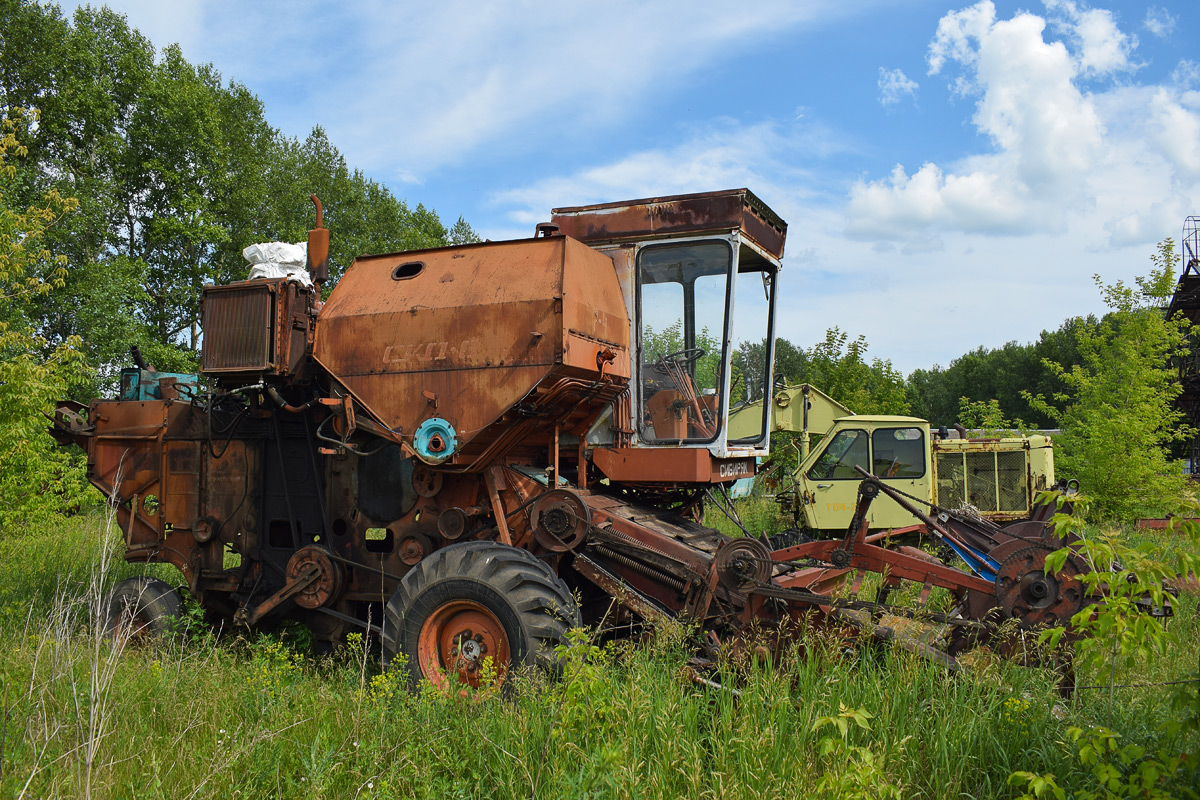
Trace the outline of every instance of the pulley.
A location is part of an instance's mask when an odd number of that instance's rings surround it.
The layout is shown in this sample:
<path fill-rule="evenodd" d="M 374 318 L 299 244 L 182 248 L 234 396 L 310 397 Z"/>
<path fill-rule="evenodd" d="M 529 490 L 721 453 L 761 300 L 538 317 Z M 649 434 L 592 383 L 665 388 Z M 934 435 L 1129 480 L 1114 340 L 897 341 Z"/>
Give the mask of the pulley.
<path fill-rule="evenodd" d="M 714 560 L 714 566 L 721 584 L 727 588 L 735 590 L 743 590 L 769 581 L 773 564 L 770 552 L 760 540 L 749 538 L 738 538 L 727 542 L 719 549 Z"/>
<path fill-rule="evenodd" d="M 337 599 L 341 592 L 343 584 L 343 573 L 341 565 L 333 559 L 331 555 L 324 547 L 309 545 L 295 552 L 288 561 L 285 572 L 288 583 L 299 580 L 311 567 L 318 571 L 315 577 L 292 596 L 293 603 L 302 608 L 313 609 L 328 605 Z"/>
<path fill-rule="evenodd" d="M 566 552 L 578 546 L 585 538 L 591 522 L 590 510 L 584 501 L 573 492 L 563 489 L 546 491 L 536 499 L 531 507 L 529 520 L 536 541 L 550 552 Z"/>

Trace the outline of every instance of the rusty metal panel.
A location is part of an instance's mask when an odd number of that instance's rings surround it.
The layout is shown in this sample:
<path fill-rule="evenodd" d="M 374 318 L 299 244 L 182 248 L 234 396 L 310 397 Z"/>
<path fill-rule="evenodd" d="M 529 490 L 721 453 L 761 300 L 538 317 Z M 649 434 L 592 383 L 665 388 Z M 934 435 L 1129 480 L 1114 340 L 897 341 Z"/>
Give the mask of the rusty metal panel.
<path fill-rule="evenodd" d="M 202 321 L 204 333 L 201 373 L 211 374 L 268 371 L 273 367 L 275 281 L 246 281 L 225 286 L 208 287 L 204 290 Z"/>
<path fill-rule="evenodd" d="M 629 378 L 631 363 L 629 354 L 630 326 L 621 288 L 611 263 L 607 270 L 578 267 L 583 264 L 591 265 L 594 253 L 585 245 L 572 239 L 565 239 L 565 266 L 563 280 L 563 325 L 565 329 L 563 361 L 564 365 L 591 370 L 597 369 L 599 357 L 606 362 L 604 374 Z"/>
<path fill-rule="evenodd" d="M 310 310 L 310 300 L 314 297 L 315 291 L 303 287 L 290 280 L 283 287 L 279 295 L 277 314 L 278 331 L 276 335 L 276 364 L 280 372 L 287 374 L 295 374 L 300 370 L 307 353 L 311 325 Z"/>
<path fill-rule="evenodd" d="M 643 199 L 631 201 L 554 209 L 551 219 L 561 233 L 587 243 L 597 243 L 739 230 L 777 259 L 782 257 L 786 236 L 787 224 L 747 188 L 705 193 Z"/>
<path fill-rule="evenodd" d="M 106 497 L 115 501 L 118 522 L 125 535 L 127 550 L 133 552 L 160 547 L 162 542 L 161 482 L 164 457 L 162 442 L 172 404 L 167 401 L 93 401 L 89 416 L 95 428 L 89 447 L 89 480 Z"/>
<path fill-rule="evenodd" d="M 190 530 L 199 517 L 200 501 L 201 441 L 164 441 L 165 468 L 162 481 L 162 520 L 174 529 Z"/>
<path fill-rule="evenodd" d="M 613 482 L 652 483 L 713 483 L 730 482 L 755 475 L 755 458 L 716 459 L 706 448 L 595 448 L 592 453 L 593 463 Z"/>
<path fill-rule="evenodd" d="M 458 432 L 460 449 L 465 449 L 485 428 L 524 399 L 563 364 L 569 349 L 569 364 L 599 378 L 596 354 L 607 348 L 622 352 L 605 370 L 628 376 L 628 320 L 611 260 L 563 236 L 360 258 L 350 267 L 317 317 L 314 358 L 352 393 L 373 416 L 393 430 L 411 434 L 419 423 L 435 414 L 450 421 Z"/>

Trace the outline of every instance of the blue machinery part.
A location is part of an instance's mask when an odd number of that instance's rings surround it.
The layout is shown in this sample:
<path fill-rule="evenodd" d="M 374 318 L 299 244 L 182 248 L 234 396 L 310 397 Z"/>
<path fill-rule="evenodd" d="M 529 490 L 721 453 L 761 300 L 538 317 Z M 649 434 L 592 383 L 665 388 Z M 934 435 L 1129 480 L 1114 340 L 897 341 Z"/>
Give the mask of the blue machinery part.
<path fill-rule="evenodd" d="M 199 379 L 197 375 L 156 371 L 131 367 L 122 370 L 121 374 L 119 399 L 125 401 L 141 401 L 171 399 L 190 401 L 199 393 Z"/>
<path fill-rule="evenodd" d="M 456 431 L 450 422 L 441 418 L 435 417 L 426 420 L 419 425 L 413 435 L 413 449 L 421 460 L 427 463 L 434 464 L 442 463 L 453 455 L 456 450 L 457 442 Z"/>
<path fill-rule="evenodd" d="M 976 575 L 986 580 L 995 581 L 999 568 L 999 564 L 984 553 L 964 543 L 942 535 L 934 530 L 934 534 L 960 557 Z"/>

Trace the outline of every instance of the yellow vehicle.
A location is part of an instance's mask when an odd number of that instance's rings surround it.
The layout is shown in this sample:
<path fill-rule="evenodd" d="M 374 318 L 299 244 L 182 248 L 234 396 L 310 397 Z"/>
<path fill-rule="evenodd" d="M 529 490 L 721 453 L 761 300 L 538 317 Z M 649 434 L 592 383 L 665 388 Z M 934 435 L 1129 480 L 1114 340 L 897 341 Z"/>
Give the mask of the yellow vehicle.
<path fill-rule="evenodd" d="M 1006 438 L 966 438 L 965 431 L 932 430 L 928 421 L 910 416 L 858 415 L 808 383 L 779 388 L 771 399 L 771 430 L 796 434 L 798 465 L 787 488 L 775 494 L 782 507 L 795 515 L 797 525 L 814 530 L 845 532 L 854 512 L 861 475 L 854 470 L 856 466 L 866 469 L 892 487 L 923 502 L 955 510 L 968 506 L 997 523 L 1028 518 L 1035 509 L 1037 494 L 1055 484 L 1052 442 L 1049 436 L 1037 435 Z M 870 506 L 869 528 L 880 530 L 914 525 L 914 517 L 885 495 Z M 760 424 L 762 400 L 745 406 L 730 416 L 731 436 L 744 417 L 746 425 Z"/>

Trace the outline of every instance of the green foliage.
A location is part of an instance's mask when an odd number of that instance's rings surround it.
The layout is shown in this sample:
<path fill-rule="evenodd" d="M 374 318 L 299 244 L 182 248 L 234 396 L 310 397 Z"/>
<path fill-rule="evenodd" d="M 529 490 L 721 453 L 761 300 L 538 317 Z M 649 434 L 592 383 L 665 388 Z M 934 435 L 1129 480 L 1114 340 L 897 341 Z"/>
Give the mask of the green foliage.
<path fill-rule="evenodd" d="M 1091 772 L 1093 779 L 1092 787 L 1074 790 L 1071 796 L 1080 800 L 1121 800 L 1139 798 L 1150 800 L 1172 800 L 1176 798 L 1200 796 L 1194 788 L 1189 789 L 1178 784 L 1186 762 L 1185 756 L 1164 750 L 1148 753 L 1145 748 L 1134 744 L 1122 744 L 1118 734 L 1104 727 L 1088 728 L 1070 727 L 1068 735 L 1081 764 Z M 1053 774 L 1039 775 L 1025 771 L 1016 771 L 1009 778 L 1010 785 L 1027 787 L 1027 791 L 1021 795 L 1021 800 L 1033 800 L 1048 797 L 1064 800 L 1068 795 L 1058 784 Z"/>
<path fill-rule="evenodd" d="M 867 362 L 866 357 L 868 346 L 864 335 L 851 340 L 849 334 L 834 326 L 827 331 L 825 339 L 807 350 L 808 372 L 804 379 L 858 414 L 907 414 L 910 410 L 902 376 L 892 365 L 890 361 L 876 357 Z"/>
<path fill-rule="evenodd" d="M 961 397 L 958 419 L 963 426 L 970 430 L 980 430 L 982 436 L 994 438 L 1016 435 L 1029 428 L 1020 420 L 1009 420 L 1005 418 L 998 400 L 974 401 L 966 397 Z"/>
<path fill-rule="evenodd" d="M 79 209 L 47 234 L 47 246 L 68 260 L 59 296 L 39 298 L 28 310 L 33 329 L 52 346 L 80 336 L 79 348 L 93 368 L 89 385 L 76 389 L 80 400 L 111 390 L 133 344 L 139 345 L 156 367 L 194 369 L 199 338 L 199 302 L 204 283 L 244 279 L 247 270 L 240 251 L 251 243 L 276 240 L 302 241 L 315 218 L 308 196 L 314 192 L 322 199 L 332 233 L 331 276 L 334 283 L 356 255 L 478 241 L 477 235 L 462 218 L 449 232 L 431 209 L 412 207 L 350 165 L 318 126 L 303 141 L 284 136 L 267 123 L 261 101 L 244 85 L 227 81 L 210 65 L 191 65 L 174 45 L 159 52 L 120 15 L 106 8 L 82 7 L 67 20 L 56 6 L 9 0 L 0 4 L 0 109 L 31 108 L 39 118 L 19 131 L 29 153 L 14 182 L 15 200 L 26 207 L 51 190 L 79 198 Z"/>
<path fill-rule="evenodd" d="M 1025 420 L 1034 428 L 1049 428 L 1055 426 L 1051 418 L 1031 405 L 1022 395 L 1023 391 L 1050 397 L 1067 391 L 1067 387 L 1055 371 L 1044 364 L 1048 360 L 1068 368 L 1079 363 L 1078 337 L 1099 324 L 1094 317 L 1067 319 L 1057 330 L 1042 332 L 1036 341 L 1025 344 L 1010 342 L 997 349 L 977 348 L 955 359 L 945 368 L 936 365 L 930 368 L 914 370 L 907 378 L 906 390 L 915 415 L 929 420 L 935 425 L 948 425 L 962 421 L 958 416 L 962 397 L 978 403 L 996 400 L 1005 412 Z"/>
<path fill-rule="evenodd" d="M 903 376 L 895 370 L 890 361 L 876 357 L 867 360 L 868 343 L 863 335 L 851 340 L 849 334 L 835 327 L 828 329 L 823 340 L 809 348 L 800 348 L 783 338 L 776 339 L 775 381 L 790 384 L 811 383 L 858 413 L 869 414 L 905 414 L 909 412 L 909 402 L 905 392 Z M 749 386 L 762 386 L 759 376 L 766 340 L 757 343 L 741 342 L 733 357 L 734 369 L 747 377 Z M 755 395 L 750 400 L 760 399 Z"/>
<path fill-rule="evenodd" d="M 1166 587 L 1173 578 L 1200 570 L 1194 547 L 1200 544 L 1200 533 L 1192 523 L 1188 523 L 1194 549 L 1167 554 L 1150 543 L 1128 544 L 1118 530 L 1088 532 L 1085 522 L 1092 499 L 1083 495 L 1071 497 L 1073 509 L 1071 514 L 1059 513 L 1052 519 L 1059 538 L 1077 536 L 1075 543 L 1052 554 L 1046 560 L 1047 568 L 1058 572 L 1074 553 L 1087 564 L 1088 569 L 1077 577 L 1087 597 L 1104 598 L 1102 603 L 1085 605 L 1071 620 L 1070 626 L 1076 659 L 1083 668 L 1113 673 L 1133 669 L 1178 643 L 1175 632 L 1138 608 L 1140 603 L 1147 603 L 1154 608 L 1163 608 L 1169 603 Z M 1053 628 L 1040 635 L 1043 640 L 1055 646 L 1066 632 L 1065 628 Z M 1177 504 L 1174 511 L 1188 510 L 1183 504 Z"/>
<path fill-rule="evenodd" d="M 1094 500 L 1094 510 L 1101 518 L 1118 519 L 1157 515 L 1182 494 L 1187 482 L 1178 465 L 1170 460 L 1168 446 L 1189 436 L 1191 430 L 1181 423 L 1183 415 L 1173 404 L 1181 390 L 1176 372 L 1168 367 L 1170 360 L 1184 349 L 1191 325 L 1181 317 L 1166 319 L 1162 311 L 1174 288 L 1174 243 L 1168 238 L 1157 247 L 1148 276 L 1135 278 L 1135 287 L 1120 281 L 1110 286 L 1095 278 L 1110 312 L 1096 327 L 1081 331 L 1078 341 L 1081 363 L 1072 367 L 1046 362 L 1069 389 L 1051 399 L 1026 393 L 1032 405 L 1057 422 L 1064 432 L 1056 438 L 1056 474 L 1078 478 Z"/>
<path fill-rule="evenodd" d="M 280 697 L 284 691 L 298 679 L 302 672 L 303 660 L 300 654 L 287 646 L 280 640 L 268 637 L 260 637 L 252 647 L 251 672 L 245 687 L 250 696 L 248 699 L 252 704 L 261 705 Z"/>
<path fill-rule="evenodd" d="M 478 243 L 482 241 L 478 235 L 464 218 L 461 215 L 449 231 L 446 237 L 448 244 L 455 245 L 460 245 Z"/>
<path fill-rule="evenodd" d="M 871 800 L 878 798 L 894 798 L 900 800 L 906 796 L 902 788 L 892 783 L 885 773 L 883 759 L 869 748 L 850 744 L 850 722 L 865 732 L 869 732 L 872 715 L 864 709 L 849 708 L 840 704 L 838 714 L 816 718 L 812 730 L 818 732 L 828 727 L 836 730 L 837 736 L 825 736 L 820 741 L 819 752 L 827 761 L 827 767 L 817 784 L 817 791 L 823 797 Z"/>
<path fill-rule="evenodd" d="M 1105 677 L 1111 687 L 1108 692 L 1108 713 L 1111 718 L 1118 674 L 1146 676 L 1148 665 L 1185 646 L 1177 630 L 1161 624 L 1138 607 L 1140 603 L 1160 608 L 1179 599 L 1169 597 L 1166 588 L 1172 579 L 1200 571 L 1200 526 L 1190 522 L 1178 523 L 1174 536 L 1187 536 L 1191 547 L 1171 551 L 1151 543 L 1129 544 L 1115 530 L 1091 535 L 1084 524 L 1089 498 L 1076 495 L 1072 514 L 1059 513 L 1054 519 L 1055 531 L 1061 538 L 1074 531 L 1084 533 L 1072 546 L 1053 553 L 1046 560 L 1047 569 L 1059 572 L 1073 552 L 1086 561 L 1091 569 L 1078 577 L 1086 596 L 1104 599 L 1084 606 L 1069 622 L 1077 670 Z M 1200 672 L 1192 672 L 1174 680 L 1180 687 L 1171 703 L 1171 713 L 1163 714 L 1160 706 L 1155 720 L 1164 733 L 1166 744 L 1152 750 L 1132 742 L 1122 743 L 1123 737 L 1106 726 L 1068 727 L 1067 736 L 1080 764 L 1091 774 L 1088 784 L 1072 792 L 1072 796 L 1092 800 L 1103 798 L 1170 798 L 1181 796 L 1198 797 L 1194 787 L 1186 790 L 1189 767 L 1194 774 L 1196 754 L 1184 751 L 1200 728 L 1200 702 L 1195 702 L 1196 686 L 1187 679 L 1200 680 Z M 1054 775 L 1017 770 L 1009 778 L 1010 785 L 1027 787 L 1021 798 L 1067 797 Z M 1042 632 L 1040 639 L 1056 647 L 1069 630 L 1061 627 Z M 1173 510 L 1196 515 L 1196 503 L 1184 503 Z"/>
<path fill-rule="evenodd" d="M 776 532 L 787 526 L 790 517 L 785 518 L 781 513 L 778 505 L 773 498 L 757 494 L 733 500 L 733 510 L 744 527 L 751 532 L 765 531 L 769 533 Z M 707 502 L 704 508 L 703 524 L 730 536 L 737 537 L 744 535 L 742 529 L 720 508 L 713 502 Z"/>
<path fill-rule="evenodd" d="M 573 629 L 568 634 L 568 641 L 556 647 L 556 654 L 563 670 L 561 678 L 551 689 L 551 696 L 556 704 L 556 720 L 550 736 L 575 742 L 582 746 L 598 743 L 593 740 L 606 728 L 615 712 L 611 703 L 614 649 L 613 645 L 602 646 L 594 642 L 591 633 L 585 629 Z"/>
<path fill-rule="evenodd" d="M 695 364 L 693 373 L 696 386 L 701 389 L 718 387 L 720 378 L 722 351 L 721 343 L 705 325 L 695 336 L 695 346 L 704 350 L 704 354 Z M 658 332 L 648 325 L 643 328 L 641 346 L 643 364 L 654 364 L 664 355 L 677 352 L 685 349 L 682 331 L 682 321 L 678 320 Z M 739 390 L 735 388 L 733 402 L 737 402 Z M 735 368 L 734 379 L 739 374 Z"/>
<path fill-rule="evenodd" d="M 1093 774 L 1078 758 L 1067 729 L 1102 724 L 1152 756 L 1162 750 L 1194 754 L 1196 739 L 1172 738 L 1148 723 L 1165 716 L 1162 688 L 1124 689 L 1109 716 L 1107 698 L 1083 693 L 1069 706 L 1057 706 L 1050 674 L 984 658 L 955 676 L 903 650 L 846 652 L 852 643 L 836 632 L 810 630 L 780 666 L 732 659 L 711 677 L 727 688 L 696 685 L 688 676 L 690 632 L 676 625 L 658 630 L 636 645 L 574 638 L 558 682 L 522 670 L 510 696 L 411 693 L 378 663 L 378 643 L 352 642 L 330 657 L 312 657 L 274 635 L 248 641 L 235 635 L 169 637 L 153 647 L 125 649 L 92 684 L 95 645 L 87 624 L 61 625 L 62 597 L 71 606 L 95 574 L 101 542 L 95 518 L 79 517 L 53 529 L 35 530 L 21 540 L 0 540 L 0 676 L 5 695 L 4 771 L 0 776 L 0 795 L 15 797 L 197 797 L 523 798 L 540 797 L 749 799 L 781 796 L 833 796 L 834 792 L 900 787 L 906 797 L 1007 797 L 1020 793 L 1006 783 L 1012 772 L 1049 775 L 1069 796 L 1094 787 Z M 1117 673 L 1118 682 L 1166 681 L 1194 668 L 1200 641 L 1196 594 L 1178 599 L 1179 647 L 1138 666 L 1140 674 Z M 103 735 L 94 738 L 78 720 L 91 697 L 108 698 L 96 714 Z M 1168 785 L 1181 795 L 1200 775 L 1190 758 Z M 147 568 L 117 561 L 106 579 L 109 583 Z M 843 714 L 867 708 L 869 731 Z M 1173 534 L 1153 540 L 1174 548 L 1192 540 Z M 820 717 L 845 719 L 845 738 L 836 723 L 813 727 Z M 178 742 L 178 747 L 145 747 L 146 742 Z M 94 752 L 89 784 L 86 752 Z"/>
<path fill-rule="evenodd" d="M 76 338 L 52 346 L 35 332 L 29 308 L 39 299 L 60 293 L 64 282 L 66 259 L 47 248 L 48 232 L 79 205 L 51 189 L 36 203 L 23 208 L 14 204 L 14 184 L 20 175 L 16 161 L 28 155 L 15 136 L 24 126 L 27 117 L 16 109 L 0 121 L 0 532 L 9 532 L 78 507 L 85 485 L 79 455 L 63 451 L 50 437 L 45 415 L 84 369 Z"/>

